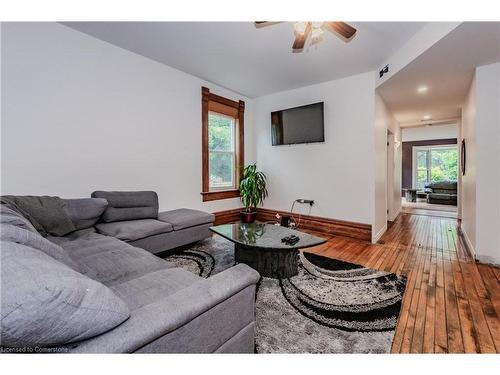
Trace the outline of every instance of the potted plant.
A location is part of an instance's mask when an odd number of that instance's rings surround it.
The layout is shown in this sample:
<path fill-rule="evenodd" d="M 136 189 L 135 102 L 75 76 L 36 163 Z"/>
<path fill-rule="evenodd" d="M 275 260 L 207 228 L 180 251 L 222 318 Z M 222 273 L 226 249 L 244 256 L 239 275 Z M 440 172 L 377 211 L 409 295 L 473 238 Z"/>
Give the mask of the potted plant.
<path fill-rule="evenodd" d="M 252 164 L 244 167 L 242 179 L 239 186 L 241 198 L 244 208 L 244 209 L 241 213 L 241 221 L 244 223 L 251 223 L 255 221 L 256 215 L 256 209 L 258 205 L 263 203 L 264 199 L 268 196 L 268 192 L 266 188 L 266 178 L 265 174 L 257 170 L 256 164 Z"/>

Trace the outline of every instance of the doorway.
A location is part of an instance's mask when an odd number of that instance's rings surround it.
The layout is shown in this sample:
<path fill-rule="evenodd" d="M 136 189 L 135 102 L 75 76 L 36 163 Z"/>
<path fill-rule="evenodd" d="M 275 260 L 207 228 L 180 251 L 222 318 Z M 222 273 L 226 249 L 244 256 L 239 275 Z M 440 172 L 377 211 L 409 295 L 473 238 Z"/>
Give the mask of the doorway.
<path fill-rule="evenodd" d="M 457 218 L 458 186 L 459 175 L 458 166 L 458 150 L 456 142 L 453 144 L 440 144 L 434 141 L 432 144 L 411 144 L 411 179 L 412 183 L 411 188 L 416 191 L 416 201 L 407 200 L 406 196 L 402 196 L 402 211 L 406 213 L 419 214 Z"/>
<path fill-rule="evenodd" d="M 390 222 L 394 220 L 396 215 L 394 201 L 394 181 L 395 167 L 394 146 L 395 138 L 393 133 L 389 130 L 387 130 L 387 150 L 386 154 L 387 158 L 386 177 L 386 203 L 387 221 Z"/>

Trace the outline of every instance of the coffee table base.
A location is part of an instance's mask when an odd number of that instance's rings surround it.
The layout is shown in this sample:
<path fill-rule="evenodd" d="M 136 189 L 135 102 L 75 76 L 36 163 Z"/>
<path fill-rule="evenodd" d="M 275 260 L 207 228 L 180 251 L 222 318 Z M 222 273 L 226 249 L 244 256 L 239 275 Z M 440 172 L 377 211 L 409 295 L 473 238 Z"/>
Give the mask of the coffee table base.
<path fill-rule="evenodd" d="M 235 261 L 238 263 L 244 263 L 258 271 L 262 277 L 275 278 L 288 278 L 298 274 L 298 268 L 299 254 L 297 249 L 270 249 L 250 247 L 238 244 L 235 244 Z"/>

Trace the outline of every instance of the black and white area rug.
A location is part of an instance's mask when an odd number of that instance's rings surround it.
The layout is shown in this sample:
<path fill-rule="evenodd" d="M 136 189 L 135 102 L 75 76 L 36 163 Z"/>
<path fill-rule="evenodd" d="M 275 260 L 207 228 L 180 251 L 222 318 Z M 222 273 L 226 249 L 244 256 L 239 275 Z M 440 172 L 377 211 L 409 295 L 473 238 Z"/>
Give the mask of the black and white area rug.
<path fill-rule="evenodd" d="M 406 283 L 405 277 L 305 252 L 300 254 L 299 274 L 289 279 L 278 279 L 262 278 L 258 286 L 256 300 L 256 352 L 261 353 L 389 353 L 390 351 Z M 234 265 L 234 247 L 232 243 L 218 236 L 202 241 L 190 248 L 165 257 L 168 261 L 205 278 L 220 272 Z"/>

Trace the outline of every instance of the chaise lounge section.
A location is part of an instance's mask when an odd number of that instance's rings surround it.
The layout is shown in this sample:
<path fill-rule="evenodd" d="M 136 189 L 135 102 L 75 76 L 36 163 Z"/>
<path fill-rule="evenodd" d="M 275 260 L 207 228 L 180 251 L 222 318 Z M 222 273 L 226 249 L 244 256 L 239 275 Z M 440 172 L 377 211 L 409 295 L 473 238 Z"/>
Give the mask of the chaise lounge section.
<path fill-rule="evenodd" d="M 158 212 L 158 195 L 153 191 L 128 192 L 104 191 L 93 191 L 92 197 L 98 199 L 104 199 L 109 203 L 96 226 L 97 231 L 102 234 L 114 237 L 154 253 L 162 252 L 204 239 L 211 236 L 210 228 L 215 220 L 213 214 L 197 210 L 183 208 L 170 211 Z"/>

